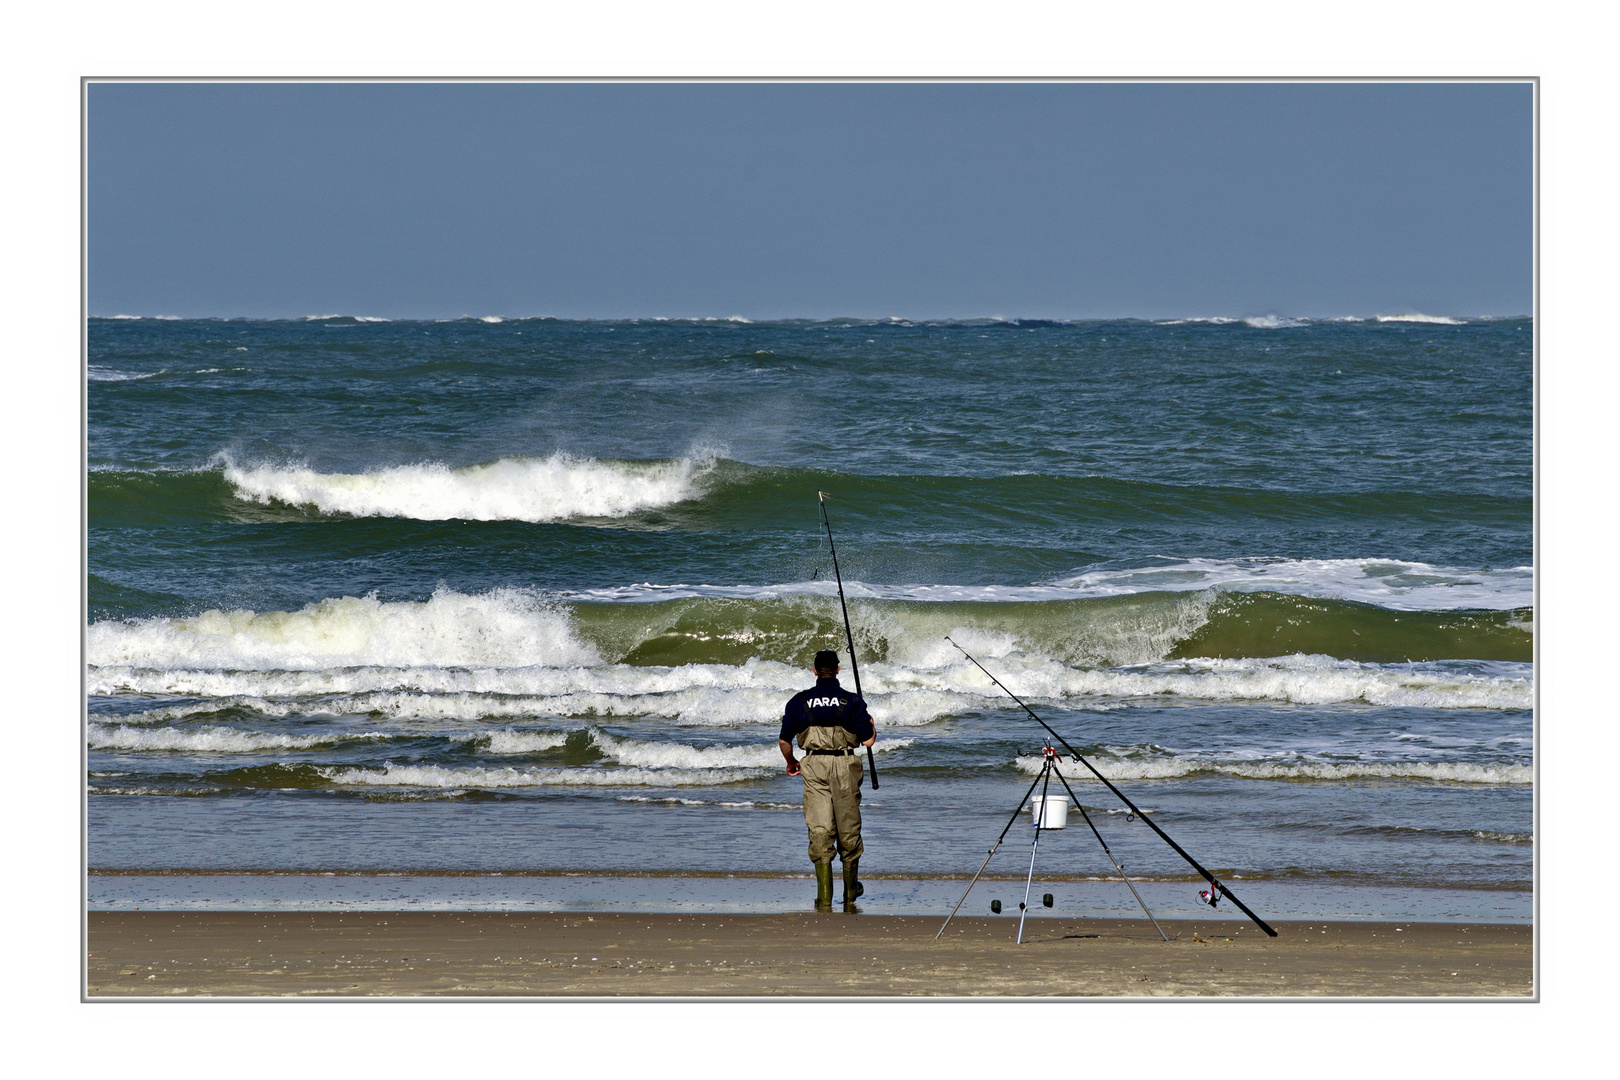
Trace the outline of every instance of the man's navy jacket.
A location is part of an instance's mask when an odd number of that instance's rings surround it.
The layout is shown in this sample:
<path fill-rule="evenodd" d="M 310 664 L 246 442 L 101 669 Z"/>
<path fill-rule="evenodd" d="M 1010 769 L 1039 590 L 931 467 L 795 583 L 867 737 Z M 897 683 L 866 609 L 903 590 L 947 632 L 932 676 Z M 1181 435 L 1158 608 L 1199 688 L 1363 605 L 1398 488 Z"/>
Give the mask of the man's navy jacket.
<path fill-rule="evenodd" d="M 841 687 L 836 677 L 817 678 L 817 687 L 798 693 L 786 704 L 779 739 L 790 742 L 810 726 L 841 726 L 862 743 L 873 736 L 875 729 L 864 700 L 858 695 Z"/>

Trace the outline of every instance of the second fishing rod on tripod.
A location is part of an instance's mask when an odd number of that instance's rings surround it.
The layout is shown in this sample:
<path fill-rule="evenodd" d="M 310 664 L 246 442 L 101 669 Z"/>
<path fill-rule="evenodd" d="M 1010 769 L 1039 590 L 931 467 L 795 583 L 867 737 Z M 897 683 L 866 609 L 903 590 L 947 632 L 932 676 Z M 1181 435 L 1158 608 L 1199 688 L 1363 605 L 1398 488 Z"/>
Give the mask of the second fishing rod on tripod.
<path fill-rule="evenodd" d="M 1114 855 L 1079 799 L 1058 767 L 1058 753 L 1053 746 L 1047 745 L 1042 748 L 1043 762 L 1042 769 L 1016 806 L 1010 819 L 950 915 L 936 934 L 937 941 L 957 913 L 1002 843 L 1038 785 L 1042 792 L 1031 804 L 1035 828 L 1023 902 L 1019 904 L 1020 914 L 1016 943 L 1021 943 L 1028 909 L 1037 852 L 1042 832 L 1067 828 L 1067 806 L 1061 802 L 1063 796 L 1050 796 L 1049 789 L 1051 777 L 1056 775 L 1076 808 L 1146 915 L 1166 942 L 1172 940 L 1161 927 Z M 1052 894 L 1047 894 L 1042 902 L 1051 907 Z M 999 900 L 992 905 L 993 910 L 999 911 Z"/>
<path fill-rule="evenodd" d="M 857 696 L 864 701 L 849 616 L 836 555 L 836 550 L 826 509 L 827 492 L 817 491 L 818 502 L 822 519 L 828 539 L 846 635 L 850 663 Z M 867 746 L 867 753 L 873 791 L 880 787 L 872 747 Z"/>
<path fill-rule="evenodd" d="M 1102 783 L 1128 808 L 1131 817 L 1138 818 L 1149 827 L 1210 884 L 1210 890 L 1200 893 L 1200 898 L 1213 909 L 1222 897 L 1229 900 L 1270 937 L 1277 937 L 1277 932 L 1243 903 L 1229 888 L 1199 863 L 1155 822 L 1148 817 L 1088 760 L 1079 753 L 1021 699 L 1009 689 L 976 659 L 948 636 L 944 639 L 959 651 L 998 687 L 1008 695 L 1079 763 L 1092 773 L 1094 777 Z M 1045 749 L 1046 758 L 1043 776 L 1049 771 L 1059 776 L 1073 798 L 1073 793 L 1062 774 L 1056 767 L 1056 750 L 1048 745 Z M 977 881 L 1013 823 L 1009 821 L 1008 827 L 990 850 L 984 865 L 974 877 L 973 882 Z M 1124 872 L 1103 843 L 1104 850 L 1124 878 Z M 945 925 L 949 924 L 957 911 L 953 910 L 952 915 L 948 916 Z M 1136 895 L 1136 888 L 1125 878 L 1127 884 Z M 1138 904 L 1142 904 L 1141 897 L 1137 893 Z M 1037 821 L 1037 843 L 1040 829 Z M 1147 911 L 1146 905 L 1142 903 L 1143 911 Z M 1164 936 L 1163 929 L 1159 928 L 1160 935 Z M 957 909 L 961 907 L 962 900 L 958 902 Z M 968 892 L 964 892 L 963 897 L 964 902 Z M 941 935 L 946 927 L 942 926 L 940 931 Z M 970 881 L 969 892 L 974 885 Z M 1156 929 L 1159 924 L 1153 919 Z M 1035 789 L 1032 783 L 1030 793 Z M 1014 819 L 1019 812 L 1015 810 Z M 1086 823 L 1091 824 L 1089 816 Z M 1092 831 L 1097 832 L 1093 824 Z M 1096 836 L 1101 841 L 1101 834 Z M 1149 918 L 1154 919 L 1149 911 Z"/>

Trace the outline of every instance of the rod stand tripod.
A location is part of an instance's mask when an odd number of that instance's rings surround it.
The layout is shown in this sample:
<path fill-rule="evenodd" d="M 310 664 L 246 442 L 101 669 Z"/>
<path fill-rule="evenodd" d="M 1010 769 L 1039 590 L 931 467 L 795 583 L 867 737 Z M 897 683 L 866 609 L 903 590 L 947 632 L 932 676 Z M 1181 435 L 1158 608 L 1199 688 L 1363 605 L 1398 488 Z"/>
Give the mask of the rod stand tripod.
<path fill-rule="evenodd" d="M 1055 823 L 1048 797 L 1051 778 L 1056 776 L 1070 799 L 1152 924 L 1166 942 L 1170 941 L 1117 860 L 1058 767 L 1060 759 L 1056 749 L 1049 744 L 1042 748 L 1043 762 L 1042 768 L 1017 805 L 1003 830 L 955 907 L 936 934 L 936 940 L 942 935 L 999 848 L 1037 787 L 1042 788 L 1039 800 L 1033 804 L 1034 828 L 1024 898 L 1019 907 L 1020 914 L 1016 942 L 1021 944 L 1033 878 L 1033 874 L 1041 833 L 1067 827 L 1065 823 Z"/>

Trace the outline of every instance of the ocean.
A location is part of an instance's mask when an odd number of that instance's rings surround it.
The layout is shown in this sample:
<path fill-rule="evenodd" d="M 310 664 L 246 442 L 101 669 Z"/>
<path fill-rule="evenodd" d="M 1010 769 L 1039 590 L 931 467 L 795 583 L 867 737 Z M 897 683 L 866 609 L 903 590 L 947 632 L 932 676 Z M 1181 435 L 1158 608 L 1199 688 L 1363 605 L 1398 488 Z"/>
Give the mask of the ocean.
<path fill-rule="evenodd" d="M 1019 808 L 1048 736 L 951 643 L 965 648 L 1262 917 L 1530 920 L 1534 896 L 1533 324 L 1527 319 L 1432 318 L 1115 321 L 382 320 L 327 315 L 303 320 L 93 319 L 89 322 L 85 766 L 89 904 L 94 908 L 437 907 L 555 910 L 798 910 L 811 896 L 797 780 L 784 775 L 775 730 L 816 649 L 848 651 L 816 491 L 826 491 L 864 688 L 877 722 L 879 787 L 865 791 L 867 910 L 946 914 L 1004 828 L 1007 837 L 965 911 L 1021 900 L 1034 830 Z M 1103 786 L 1071 762 L 1063 770 L 1108 844 L 1161 918 L 1201 913 L 1196 874 Z M 1139 911 L 1092 835 L 1072 812 L 1068 830 L 1042 833 L 1033 875 L 1060 915 Z"/>

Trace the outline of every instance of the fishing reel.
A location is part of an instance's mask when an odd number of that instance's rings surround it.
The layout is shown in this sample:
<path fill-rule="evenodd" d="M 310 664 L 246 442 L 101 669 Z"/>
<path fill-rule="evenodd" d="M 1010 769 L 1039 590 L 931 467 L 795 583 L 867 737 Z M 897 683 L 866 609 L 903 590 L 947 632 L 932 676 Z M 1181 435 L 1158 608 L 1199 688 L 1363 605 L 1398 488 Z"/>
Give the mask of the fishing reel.
<path fill-rule="evenodd" d="M 1201 901 L 1212 908 L 1216 908 L 1220 897 L 1219 891 L 1214 886 L 1205 890 L 1200 890 L 1198 895 Z"/>

